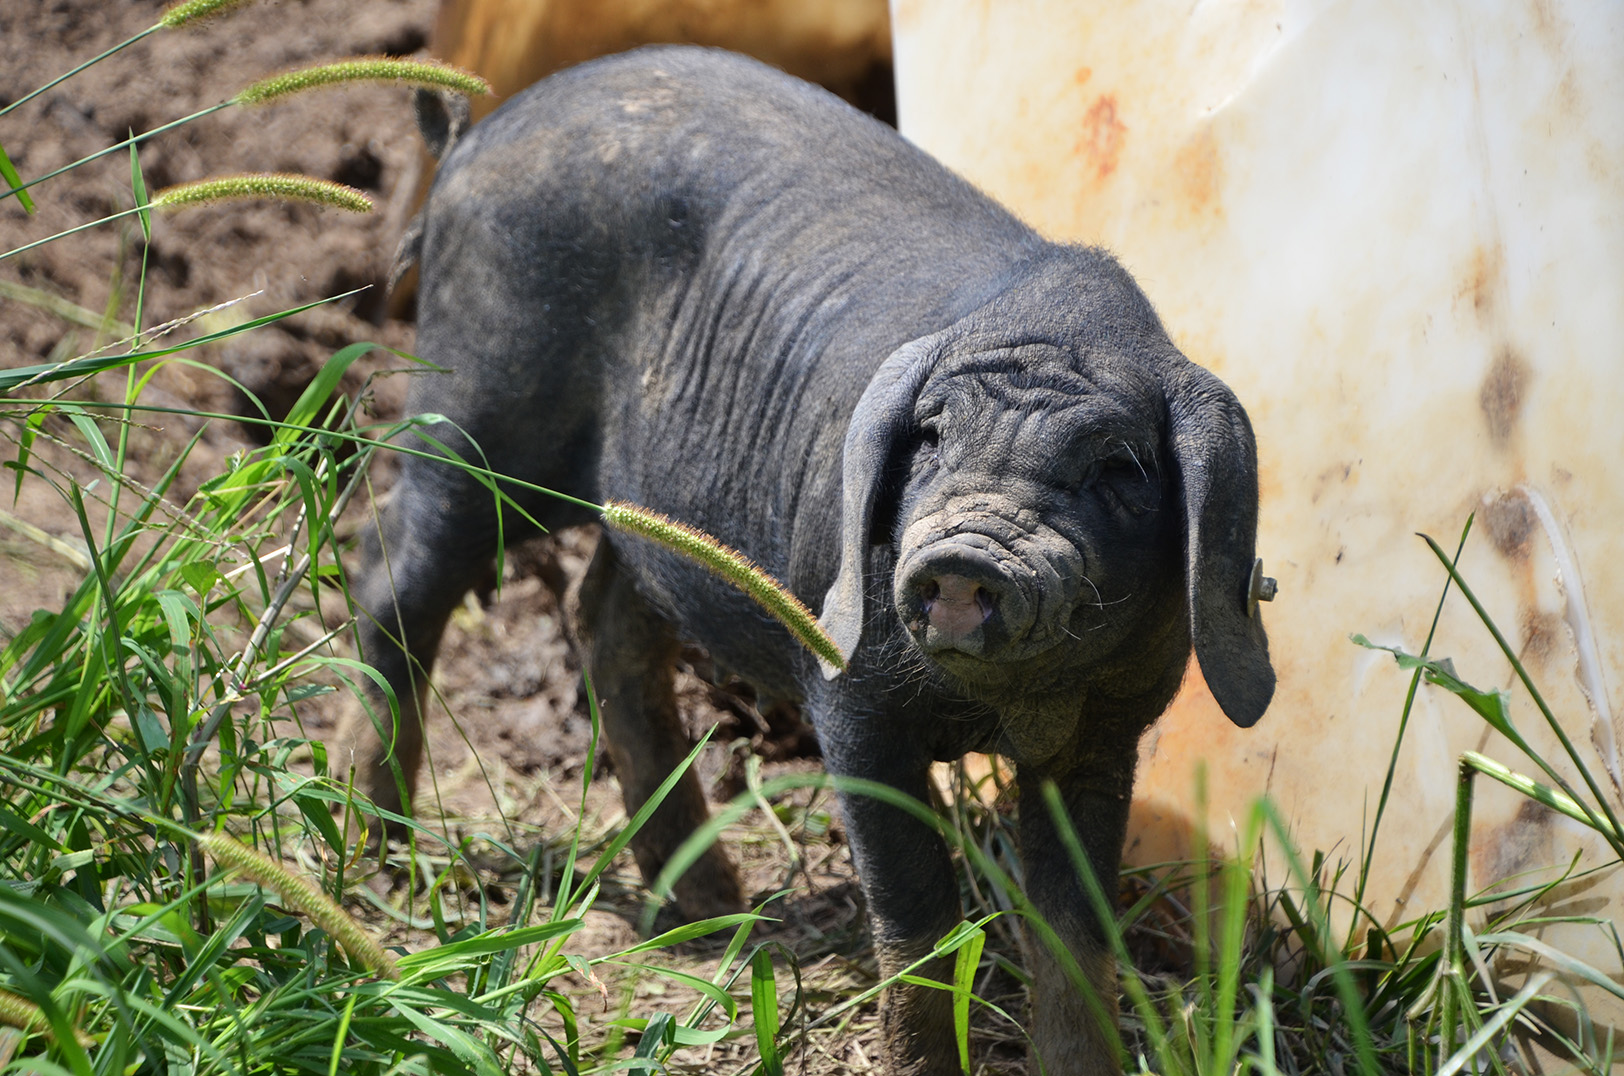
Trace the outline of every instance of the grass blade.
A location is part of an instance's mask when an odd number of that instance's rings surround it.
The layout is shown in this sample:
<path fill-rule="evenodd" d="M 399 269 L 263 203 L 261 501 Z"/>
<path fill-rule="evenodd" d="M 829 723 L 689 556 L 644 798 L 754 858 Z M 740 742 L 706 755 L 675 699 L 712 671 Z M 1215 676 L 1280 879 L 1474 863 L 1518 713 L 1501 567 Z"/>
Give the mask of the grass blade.
<path fill-rule="evenodd" d="M 969 1004 L 986 937 L 985 930 L 973 927 L 969 938 L 956 952 L 953 982 L 953 1023 L 961 1070 L 967 1074 L 971 1071 L 969 1051 Z"/>
<path fill-rule="evenodd" d="M 771 957 L 767 948 L 763 946 L 751 957 L 751 1003 L 756 1042 L 761 1056 L 758 1072 L 763 1076 L 783 1076 L 783 1067 L 778 1048 L 779 1029 L 776 984 Z"/>
<path fill-rule="evenodd" d="M 23 185 L 21 178 L 4 149 L 3 144 L 0 144 L 0 179 L 6 183 L 9 189 L 7 194 L 15 193 L 24 211 L 32 216 L 36 211 L 36 207 Z"/>

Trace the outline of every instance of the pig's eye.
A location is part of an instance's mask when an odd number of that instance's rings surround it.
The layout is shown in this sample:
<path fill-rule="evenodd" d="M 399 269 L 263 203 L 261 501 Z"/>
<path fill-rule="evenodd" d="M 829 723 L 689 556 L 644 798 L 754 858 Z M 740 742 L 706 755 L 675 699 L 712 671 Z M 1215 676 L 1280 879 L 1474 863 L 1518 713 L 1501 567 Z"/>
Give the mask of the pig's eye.
<path fill-rule="evenodd" d="M 940 448 L 940 433 L 936 420 L 931 420 L 921 424 L 918 433 L 919 455 L 933 463 L 938 459 Z"/>
<path fill-rule="evenodd" d="M 1097 497 L 1109 508 L 1136 516 L 1142 516 L 1153 508 L 1157 499 L 1157 484 L 1138 454 L 1126 447 L 1115 452 L 1092 461 L 1085 467 L 1079 486 L 1079 492 L 1086 491 Z"/>

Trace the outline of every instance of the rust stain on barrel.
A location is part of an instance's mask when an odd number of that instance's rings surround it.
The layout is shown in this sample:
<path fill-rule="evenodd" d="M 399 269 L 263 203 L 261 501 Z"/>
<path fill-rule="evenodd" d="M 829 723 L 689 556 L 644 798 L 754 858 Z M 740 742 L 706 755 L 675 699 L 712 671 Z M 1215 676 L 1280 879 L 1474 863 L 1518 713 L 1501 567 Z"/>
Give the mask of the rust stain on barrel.
<path fill-rule="evenodd" d="M 1217 139 L 1210 126 L 1204 125 L 1178 149 L 1173 163 L 1174 171 L 1185 204 L 1193 216 L 1219 216 L 1222 212 L 1222 204 L 1219 197 L 1223 174 L 1223 164 Z"/>
<path fill-rule="evenodd" d="M 1539 670 L 1548 668 L 1553 659 L 1560 656 L 1569 637 L 1565 620 L 1559 614 L 1534 608 L 1525 608 L 1520 615 L 1521 641 L 1520 658 L 1526 666 Z"/>
<path fill-rule="evenodd" d="M 1497 446 L 1504 446 L 1513 431 L 1524 405 L 1530 374 L 1529 365 L 1507 344 L 1502 344 L 1496 353 L 1481 387 L 1479 401 L 1486 419 L 1491 440 Z"/>
<path fill-rule="evenodd" d="M 1470 265 L 1456 297 L 1469 300 L 1478 318 L 1486 322 L 1494 311 L 1496 295 L 1501 283 L 1503 268 L 1503 253 L 1498 243 L 1491 246 L 1479 246 L 1473 252 Z"/>
<path fill-rule="evenodd" d="M 1474 831 L 1470 849 L 1473 885 L 1482 889 L 1526 871 L 1547 867 L 1551 862 L 1551 832 L 1553 815 L 1550 810 L 1532 799 L 1521 801 L 1514 816 L 1503 824 Z"/>
<path fill-rule="evenodd" d="M 1118 116 L 1117 102 L 1114 95 L 1106 94 L 1099 97 L 1084 116 L 1083 132 L 1075 151 L 1092 165 L 1097 179 L 1104 180 L 1116 169 L 1127 129 Z"/>
<path fill-rule="evenodd" d="M 1537 515 L 1527 496 L 1520 490 L 1513 490 L 1502 494 L 1484 505 L 1478 514 L 1494 547 L 1506 558 L 1525 562 L 1530 555 L 1531 539 L 1538 524 Z"/>

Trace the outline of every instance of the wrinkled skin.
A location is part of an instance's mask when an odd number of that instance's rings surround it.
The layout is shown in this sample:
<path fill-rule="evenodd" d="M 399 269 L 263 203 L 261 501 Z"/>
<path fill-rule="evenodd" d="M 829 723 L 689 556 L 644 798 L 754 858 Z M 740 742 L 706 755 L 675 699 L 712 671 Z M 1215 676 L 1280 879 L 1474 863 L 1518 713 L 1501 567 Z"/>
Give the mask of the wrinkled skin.
<path fill-rule="evenodd" d="M 419 379 L 410 406 L 443 414 L 473 438 L 494 470 L 586 498 L 637 502 L 704 529 L 743 551 L 808 601 L 851 662 L 834 676 L 743 596 L 689 563 L 636 538 L 607 534 L 583 586 L 579 629 L 629 811 L 644 801 L 686 751 L 671 692 L 670 663 L 680 638 L 693 638 L 768 696 L 796 700 L 815 724 L 829 770 L 927 798 L 927 766 L 974 749 L 1003 751 L 1018 767 L 1027 892 L 1112 1015 L 1115 968 L 1037 788 L 1053 780 L 1097 875 L 1116 875 L 1140 736 L 1173 697 L 1193 646 L 1215 696 L 1238 725 L 1256 721 L 1274 689 L 1264 633 L 1247 600 L 1256 518 L 1255 448 L 1245 414 L 1225 387 L 1179 355 L 1132 279 L 1102 251 L 1049 244 L 889 130 L 819 91 L 736 56 L 656 48 L 581 66 L 516 97 L 449 151 L 412 242 L 421 261 L 419 353 L 452 372 Z M 448 613 L 494 555 L 498 518 L 489 491 L 445 465 L 408 458 L 363 575 L 361 645 L 404 703 L 386 746 L 359 736 L 361 777 L 379 805 L 398 810 L 419 761 L 421 690 Z M 923 823 L 870 797 L 840 796 L 882 967 L 888 974 L 924 953 L 961 915 L 945 845 Z M 1119 1072 L 1100 1025 L 1054 955 L 1036 946 L 1031 1034 L 1051 1074 Z M 904 984 L 882 1004 L 890 1072 L 955 1072 L 949 994 Z M 651 879 L 706 812 L 698 784 L 686 779 L 632 846 Z M 696 917 L 741 907 L 740 883 L 723 849 L 713 848 L 676 888 L 681 911 Z M 580 509 L 513 487 L 513 497 L 548 528 L 588 521 Z M 470 451 L 456 428 L 436 426 L 434 436 L 455 451 Z M 513 513 L 503 520 L 510 542 L 528 526 Z"/>

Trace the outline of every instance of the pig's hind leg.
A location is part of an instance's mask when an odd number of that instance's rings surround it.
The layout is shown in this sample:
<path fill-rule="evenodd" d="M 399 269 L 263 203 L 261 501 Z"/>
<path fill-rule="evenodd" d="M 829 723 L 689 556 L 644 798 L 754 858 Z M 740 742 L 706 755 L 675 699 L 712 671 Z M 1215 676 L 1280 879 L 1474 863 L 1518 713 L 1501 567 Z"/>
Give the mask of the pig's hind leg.
<path fill-rule="evenodd" d="M 599 702 L 609 753 L 622 788 L 628 817 L 635 815 L 692 749 L 678 713 L 672 679 L 679 642 L 670 624 L 649 606 L 617 559 L 610 539 L 602 538 L 581 586 L 576 633 L 595 696 Z M 708 808 L 693 768 L 688 769 L 630 843 L 644 880 L 652 883 L 685 839 L 708 819 Z M 678 908 L 687 919 L 695 920 L 742 910 L 745 905 L 740 880 L 723 847 L 713 843 L 673 886 Z"/>
<path fill-rule="evenodd" d="M 408 457 L 377 528 L 366 528 L 363 564 L 356 589 L 357 625 L 362 660 L 374 667 L 388 684 L 394 703 L 370 680 L 366 681 L 362 704 L 346 717 L 334 770 L 354 765 L 357 786 L 384 812 L 408 813 L 423 753 L 423 723 L 433 665 L 447 619 L 466 593 L 489 577 L 498 542 L 496 503 L 489 488 L 442 461 Z M 502 538 L 511 544 L 534 530 L 510 515 Z M 386 820 L 383 828 L 395 837 L 403 836 L 403 826 Z"/>

